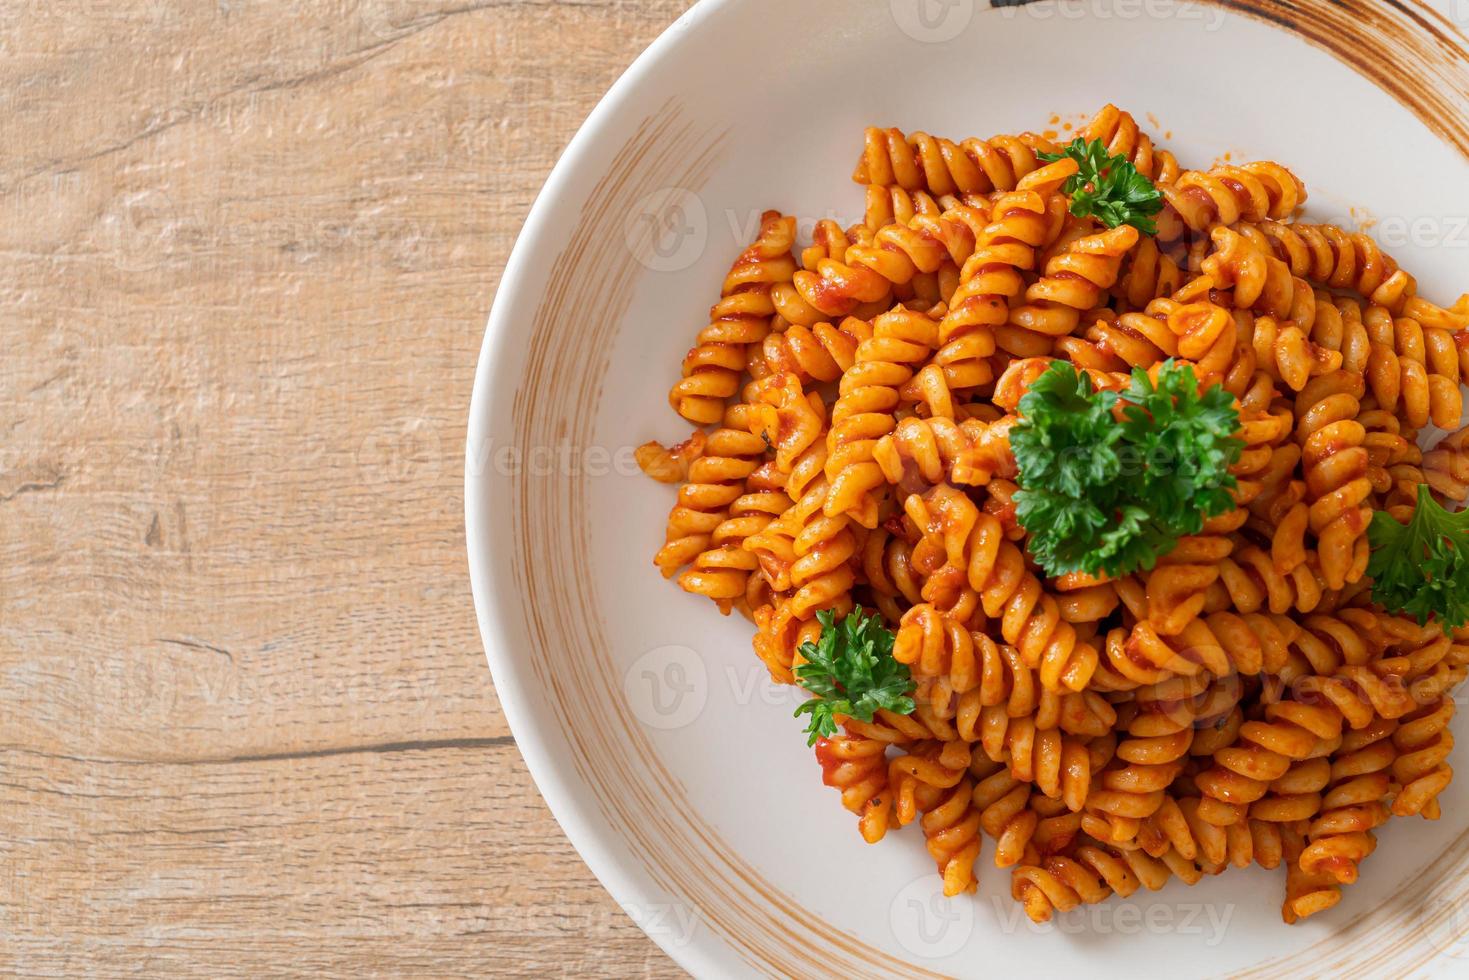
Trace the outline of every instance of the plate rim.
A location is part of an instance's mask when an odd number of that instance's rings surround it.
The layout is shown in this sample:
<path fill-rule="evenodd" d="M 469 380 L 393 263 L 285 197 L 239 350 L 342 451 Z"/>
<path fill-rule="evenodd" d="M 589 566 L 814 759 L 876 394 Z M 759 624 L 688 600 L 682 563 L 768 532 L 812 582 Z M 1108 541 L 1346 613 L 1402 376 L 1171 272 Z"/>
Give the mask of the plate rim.
<path fill-rule="evenodd" d="M 478 357 L 469 408 L 465 455 L 465 540 L 472 596 L 482 643 L 495 691 L 513 738 L 537 790 L 575 851 L 620 909 L 649 901 L 648 888 L 635 880 L 601 844 L 569 779 L 557 770 L 541 730 L 523 713 L 519 703 L 524 694 L 521 672 L 503 646 L 504 632 L 494 599 L 499 574 L 482 549 L 473 546 L 488 526 L 492 486 L 476 454 L 489 437 L 489 407 L 495 394 L 491 377 L 493 364 L 511 338 L 508 310 L 516 306 L 525 288 L 522 271 L 550 223 L 552 209 L 583 157 L 596 145 L 620 104 L 681 37 L 732 4 L 735 0 L 696 0 L 629 64 L 581 123 L 537 194 L 513 244 L 492 303 Z M 696 976 L 712 975 L 724 969 L 707 940 L 682 943 L 638 926 L 641 932 L 683 969 Z"/>

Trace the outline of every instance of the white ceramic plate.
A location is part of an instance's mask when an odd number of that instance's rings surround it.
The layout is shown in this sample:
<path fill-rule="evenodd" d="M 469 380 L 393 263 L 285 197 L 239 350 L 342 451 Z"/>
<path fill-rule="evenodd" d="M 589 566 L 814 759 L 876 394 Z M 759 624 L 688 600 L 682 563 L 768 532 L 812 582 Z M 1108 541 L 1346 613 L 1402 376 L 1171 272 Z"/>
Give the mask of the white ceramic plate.
<path fill-rule="evenodd" d="M 980 895 L 944 901 L 919 833 L 903 832 L 869 848 L 820 775 L 792 714 L 794 692 L 773 688 L 750 650 L 751 626 L 662 580 L 651 564 L 673 493 L 637 473 L 630 450 L 647 439 L 677 440 L 689 430 L 669 409 L 665 395 L 732 259 L 751 238 L 762 208 L 849 223 L 860 215 L 862 193 L 849 179 L 865 124 L 893 125 L 961 138 L 1044 128 L 1054 114 L 1077 121 L 1110 100 L 1134 112 L 1188 165 L 1206 166 L 1221 156 L 1285 161 L 1308 183 L 1311 215 L 1347 223 L 1370 215 L 1381 242 L 1419 276 L 1424 294 L 1448 303 L 1462 291 L 1469 226 L 1465 57 L 1466 0 L 1330 2 L 1107 0 L 998 9 L 968 0 L 706 0 L 675 24 L 619 81 L 570 145 L 532 211 L 504 276 L 481 354 L 469 424 L 466 518 L 475 599 L 495 685 L 533 776 L 569 837 L 612 894 L 662 947 L 696 975 L 1135 975 L 1140 968 L 1169 976 L 1444 973 L 1469 972 L 1469 789 L 1462 780 L 1445 795 L 1441 822 L 1395 821 L 1340 906 L 1293 928 L 1279 922 L 1282 876 L 1254 869 L 1076 912 L 1045 928 L 1031 926 L 1008 897 L 1009 876 L 982 857 Z"/>

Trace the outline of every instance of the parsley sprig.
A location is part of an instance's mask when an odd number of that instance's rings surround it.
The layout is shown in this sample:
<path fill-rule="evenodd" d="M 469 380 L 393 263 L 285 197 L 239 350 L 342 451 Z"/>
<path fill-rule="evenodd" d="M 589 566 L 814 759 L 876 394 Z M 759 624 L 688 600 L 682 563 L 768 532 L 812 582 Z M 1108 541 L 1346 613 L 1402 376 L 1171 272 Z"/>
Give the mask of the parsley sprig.
<path fill-rule="evenodd" d="M 794 668 L 798 684 L 816 695 L 796 708 L 795 717 L 810 714 L 808 746 L 815 743 L 818 738 L 837 734 L 836 715 L 842 715 L 870 722 L 879 708 L 906 715 L 916 707 L 909 695 L 915 686 L 907 666 L 892 658 L 895 634 L 886 628 L 880 615 L 866 616 L 858 609 L 836 624 L 830 610 L 816 613 L 823 628 L 818 643 L 802 643 L 799 652 L 807 662 Z"/>
<path fill-rule="evenodd" d="M 1373 580 L 1372 598 L 1388 610 L 1413 616 L 1422 625 L 1435 616 L 1446 629 L 1458 628 L 1469 621 L 1469 512 L 1448 512 L 1433 499 L 1426 484 L 1420 484 L 1413 519 L 1406 526 L 1382 511 L 1375 512 L 1368 532 L 1372 549 L 1366 574 Z"/>
<path fill-rule="evenodd" d="M 1011 431 L 1010 442 L 1019 470 L 1019 491 L 1014 497 L 1020 524 L 1030 532 L 1029 551 L 1052 577 L 1077 571 L 1114 576 L 1152 567 L 1182 536 L 1200 533 L 1205 519 L 1232 509 L 1235 481 L 1228 468 L 1240 458 L 1239 415 L 1232 396 L 1216 384 L 1201 394 L 1192 367 L 1169 360 L 1159 370 L 1156 386 L 1145 370 L 1135 369 L 1127 392 L 1095 391 L 1089 377 L 1068 362 L 1056 361 L 1032 383 L 1019 404 L 1021 419 Z M 1121 402 L 1121 420 L 1113 414 Z"/>
<path fill-rule="evenodd" d="M 1071 197 L 1071 213 L 1079 217 L 1094 216 L 1111 229 L 1127 223 L 1145 234 L 1156 234 L 1156 226 L 1151 217 L 1162 211 L 1164 200 L 1156 186 L 1122 155 L 1109 156 L 1101 140 L 1087 141 L 1078 136 L 1060 153 L 1037 153 L 1038 157 L 1047 163 L 1069 157 L 1077 162 L 1079 169 L 1062 187 L 1062 191 Z"/>

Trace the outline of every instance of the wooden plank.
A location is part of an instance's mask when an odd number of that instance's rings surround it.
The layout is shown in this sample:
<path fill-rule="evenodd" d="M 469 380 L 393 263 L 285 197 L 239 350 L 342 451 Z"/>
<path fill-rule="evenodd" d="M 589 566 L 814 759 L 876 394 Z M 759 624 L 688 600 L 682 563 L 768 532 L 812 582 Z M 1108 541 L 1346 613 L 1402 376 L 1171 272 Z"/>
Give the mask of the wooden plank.
<path fill-rule="evenodd" d="M 679 973 L 602 891 L 561 835 L 528 779 L 491 690 L 474 621 L 463 551 L 461 460 L 465 415 L 483 324 L 511 243 L 550 165 L 605 88 L 689 0 L 444 3 L 439 0 L 328 0 L 322 3 L 159 0 L 0 0 L 0 338 L 0 971 L 108 976 L 145 968 L 203 976 L 289 972 L 619 976 Z"/>

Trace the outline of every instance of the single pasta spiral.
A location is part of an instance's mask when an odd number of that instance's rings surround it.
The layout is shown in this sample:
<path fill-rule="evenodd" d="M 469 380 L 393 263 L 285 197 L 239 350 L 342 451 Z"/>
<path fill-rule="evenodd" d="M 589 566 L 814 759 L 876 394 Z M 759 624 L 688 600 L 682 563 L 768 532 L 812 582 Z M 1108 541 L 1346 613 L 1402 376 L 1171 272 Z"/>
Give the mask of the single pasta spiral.
<path fill-rule="evenodd" d="M 1357 879 L 1360 862 L 1376 848 L 1376 841 L 1372 831 L 1389 820 L 1389 810 L 1385 801 L 1393 794 L 1391 770 L 1397 752 L 1392 739 L 1398 722 L 1379 719 L 1365 729 L 1347 734 L 1336 759 L 1326 764 L 1330 781 L 1324 797 L 1319 797 L 1311 813 L 1306 845 L 1299 859 L 1301 870 L 1309 875 L 1330 875 L 1340 884 L 1350 884 Z"/>
<path fill-rule="evenodd" d="M 1158 810 L 1141 825 L 1135 845 L 1150 856 L 1161 858 L 1171 852 L 1184 861 L 1196 864 L 1199 870 L 1207 874 L 1218 873 L 1228 866 L 1245 867 L 1256 863 L 1267 868 L 1279 867 L 1282 849 L 1278 827 L 1268 822 L 1254 819 L 1224 827 L 1216 826 L 1202 819 L 1198 813 L 1200 801 L 1198 797 L 1177 797 L 1167 794 Z"/>
<path fill-rule="evenodd" d="M 1271 247 L 1274 256 L 1285 263 L 1291 274 L 1328 288 L 1349 290 L 1395 313 L 1401 312 L 1409 299 L 1416 294 L 1416 282 L 1366 234 L 1348 232 L 1334 225 L 1301 223 L 1285 224 L 1273 220 L 1259 223 L 1258 230 Z"/>
<path fill-rule="evenodd" d="M 831 489 L 824 502 L 824 512 L 830 519 L 846 514 L 863 527 L 872 528 L 878 524 L 879 500 L 875 493 L 888 485 L 873 454 L 878 441 L 895 427 L 894 414 L 900 402 L 899 389 L 913 377 L 915 365 L 927 360 L 937 343 L 938 324 L 926 315 L 900 309 L 880 316 L 873 325 L 873 336 L 858 346 L 853 367 L 843 375 L 839 397 L 832 411 L 825 470 Z"/>
<path fill-rule="evenodd" d="M 886 743 L 851 734 L 845 734 L 817 740 L 815 748 L 816 757 L 822 768 L 824 784 L 839 789 L 844 807 L 859 816 L 859 831 L 867 843 L 876 843 L 887 833 L 892 803 L 888 791 L 888 768 L 885 756 Z"/>
<path fill-rule="evenodd" d="M 846 515 L 831 517 L 822 511 L 830 486 L 821 478 L 788 510 L 767 528 L 774 543 L 762 536 L 747 540 L 746 547 L 756 551 L 761 564 L 777 567 L 787 561 L 789 588 L 793 590 L 789 600 L 789 613 L 804 621 L 823 608 L 840 609 L 848 605 L 850 592 L 855 580 L 851 561 L 861 546 Z M 789 536 L 788 552 L 785 542 L 778 536 Z"/>
<path fill-rule="evenodd" d="M 939 336 L 941 347 L 935 360 L 952 376 L 951 384 L 958 388 L 974 387 L 992 381 L 993 373 L 985 359 L 995 352 L 995 330 L 1008 322 L 1010 302 L 1024 291 L 1023 272 L 1035 266 L 1035 249 L 1053 238 L 1051 211 L 1047 199 L 1033 191 L 1018 191 L 1000 196 L 990 212 L 990 221 L 982 230 L 974 250 L 961 267 L 958 288 L 948 302 L 948 311 L 941 324 Z"/>
<path fill-rule="evenodd" d="M 1016 469 L 1008 438 L 1009 432 L 1016 420 L 1012 415 L 989 423 L 972 418 L 956 423 L 945 417 L 927 418 L 908 417 L 897 423 L 893 431 L 880 438 L 873 450 L 873 456 L 888 483 L 910 490 L 924 489 L 946 480 L 957 485 L 982 486 L 996 477 L 1014 477 Z"/>
<path fill-rule="evenodd" d="M 1046 727 L 1033 716 L 1014 718 L 1001 705 L 985 710 L 982 716 L 980 744 L 992 761 L 1006 763 L 1013 778 L 1025 783 L 1033 783 L 1038 791 L 1049 797 L 1062 800 L 1070 811 L 1079 811 L 1086 803 L 1091 781 L 1090 755 L 1083 740 L 1065 735 L 1058 727 Z"/>
<path fill-rule="evenodd" d="M 1420 428 L 1430 423 L 1448 430 L 1457 429 L 1461 420 L 1462 400 L 1460 371 L 1456 346 L 1449 331 L 1437 328 L 1425 328 L 1415 320 L 1405 317 L 1393 317 L 1385 307 L 1374 304 L 1364 313 L 1363 320 L 1370 346 L 1366 375 L 1377 403 L 1389 411 L 1401 411 L 1404 420 L 1410 428 Z"/>
<path fill-rule="evenodd" d="M 1178 162 L 1170 152 L 1156 147 L 1149 135 L 1140 128 L 1131 114 L 1109 103 L 1100 110 L 1079 132 L 1081 138 L 1088 141 L 1097 140 L 1102 142 L 1110 156 L 1122 156 L 1135 166 L 1141 174 L 1159 184 L 1170 184 L 1180 173 Z"/>
<path fill-rule="evenodd" d="M 1233 228 L 1217 225 L 1210 234 L 1212 252 L 1201 263 L 1202 275 L 1178 294 L 1195 298 L 1188 294 L 1203 290 L 1227 292 L 1229 304 L 1238 309 L 1255 311 L 1279 321 L 1287 321 L 1299 332 L 1299 324 L 1314 322 L 1316 295 L 1306 281 L 1294 275 L 1289 267 L 1259 242 Z"/>
<path fill-rule="evenodd" d="M 1307 843 L 1299 829 L 1292 825 L 1282 825 L 1283 855 L 1287 870 L 1286 895 L 1282 910 L 1284 921 L 1289 924 L 1330 909 L 1341 901 L 1340 881 L 1329 871 L 1308 872 L 1301 867 L 1301 859 Z"/>
<path fill-rule="evenodd" d="M 1241 339 L 1253 350 L 1256 364 L 1273 380 L 1283 383 L 1293 391 L 1300 392 L 1312 378 L 1338 371 L 1343 364 L 1343 354 L 1314 343 L 1306 331 L 1301 329 L 1294 320 L 1279 320 L 1274 317 L 1242 314 L 1235 319 L 1246 328 Z"/>
<path fill-rule="evenodd" d="M 926 191 L 935 197 L 957 194 L 982 194 L 1013 189 L 1021 178 L 1042 165 L 1036 155 L 1038 150 L 1055 150 L 1050 141 L 1029 133 L 1016 136 L 998 136 L 988 140 L 969 139 L 959 143 L 918 132 L 905 136 L 900 130 L 869 127 L 865 132 L 864 151 L 852 179 L 858 183 L 879 187 L 895 186 L 907 191 Z"/>
<path fill-rule="evenodd" d="M 724 519 L 714 528 L 709 537 L 709 547 L 698 554 L 677 580 L 685 591 L 710 598 L 727 614 L 738 600 L 759 596 L 759 589 L 751 590 L 750 576 L 758 569 L 758 559 L 743 547 L 746 540 L 762 532 L 791 505 L 784 491 L 784 477 L 768 462 L 746 479 L 745 491 L 730 504 Z"/>
<path fill-rule="evenodd" d="M 1294 509 L 1297 514 L 1304 506 L 1311 531 L 1317 537 L 1321 568 L 1329 589 L 1339 589 L 1362 578 L 1368 559 L 1367 531 L 1372 512 L 1367 502 L 1372 490 L 1367 474 L 1370 459 L 1364 446 L 1366 431 L 1357 418 L 1363 393 L 1362 377 L 1338 370 L 1313 380 L 1297 400 L 1299 415 L 1296 438 L 1301 443 L 1307 498 Z"/>
<path fill-rule="evenodd" d="M 1025 859 L 1027 851 L 1031 849 L 1041 822 L 1039 814 L 1031 808 L 1032 788 L 1029 784 L 1013 776 L 1004 764 L 991 760 L 980 750 L 976 749 L 969 769 L 974 780 L 971 798 L 980 815 L 980 825 L 983 832 L 996 841 L 995 862 L 998 868 L 1012 867 Z"/>
<path fill-rule="evenodd" d="M 1136 228 L 1123 226 L 1076 238 L 1047 262 L 1044 275 L 1026 289 L 1025 304 L 1011 309 L 1009 319 L 1011 323 L 1025 330 L 1051 337 L 1063 336 L 1074 331 L 1082 313 L 1096 307 L 1103 296 L 1116 282 L 1122 258 L 1136 243 L 1138 236 Z"/>
<path fill-rule="evenodd" d="M 1037 265 L 1037 250 L 1053 244 L 1064 226 L 1065 200 L 1058 194 L 1026 189 L 998 196 L 974 252 L 965 262 L 941 328 L 939 362 L 947 366 L 965 364 L 993 353 L 997 342 L 1012 354 L 1038 353 L 1022 332 L 1008 326 L 1011 306 L 1025 293 L 1025 275 Z M 1046 169 L 1053 173 L 1052 182 L 1066 171 L 1059 162 Z"/>
<path fill-rule="evenodd" d="M 1190 622 L 1175 636 L 1163 636 L 1150 621 L 1138 622 L 1130 631 L 1119 627 L 1108 634 L 1105 653 L 1112 668 L 1133 684 L 1157 684 L 1171 677 L 1196 677 L 1204 674 L 1252 676 L 1278 672 L 1285 665 L 1290 647 L 1300 635 L 1300 628 L 1287 616 L 1257 612 L 1244 614 L 1222 609 Z"/>
<path fill-rule="evenodd" d="M 974 866 L 981 849 L 981 812 L 974 806 L 972 786 L 967 776 L 949 790 L 945 791 L 937 803 L 927 809 L 920 821 L 930 854 L 935 860 L 947 897 L 976 890 L 977 884 Z"/>
<path fill-rule="evenodd" d="M 830 257 L 817 260 L 814 271 L 807 269 L 795 272 L 793 283 L 802 300 L 825 316 L 842 316 L 853 312 L 859 304 L 879 301 L 890 295 L 895 286 L 909 285 L 920 273 L 935 273 L 947 263 L 958 269 L 973 252 L 977 236 L 988 222 L 987 209 L 960 204 L 938 216 L 917 215 L 908 222 L 891 224 L 870 235 L 871 241 L 849 246 L 840 258 Z"/>
<path fill-rule="evenodd" d="M 1421 815 L 1430 819 L 1437 819 L 1440 812 L 1436 797 L 1449 785 L 1453 771 L 1445 762 L 1455 743 L 1448 726 L 1455 712 L 1455 702 L 1450 698 L 1442 697 L 1435 702 L 1424 706 L 1403 719 L 1392 737 L 1398 755 L 1393 764 L 1393 777 L 1402 787 L 1392 804 L 1393 813 L 1400 816 Z"/>
<path fill-rule="evenodd" d="M 1113 293 L 1120 302 L 1131 308 L 1140 309 L 1155 299 L 1170 296 L 1182 287 L 1186 273 L 1177 256 L 1163 251 L 1154 236 L 1142 236 L 1125 257 L 1122 270 L 1113 288 Z"/>
<path fill-rule="evenodd" d="M 871 337 L 872 328 L 870 322 L 854 317 L 847 317 L 838 324 L 820 322 L 807 326 L 792 323 L 783 331 L 767 335 L 762 347 L 765 373 L 793 373 L 801 383 L 836 381 L 855 361 L 856 351 L 861 342 Z"/>
<path fill-rule="evenodd" d="M 1427 481 L 1434 490 L 1448 499 L 1462 503 L 1469 498 L 1469 427 L 1445 437 L 1429 452 L 1423 455 L 1423 470 Z"/>
<path fill-rule="evenodd" d="M 1194 781 L 1203 795 L 1202 814 L 1212 824 L 1227 825 L 1245 819 L 1248 806 L 1265 796 L 1271 783 L 1285 775 L 1292 763 L 1310 758 L 1321 752 L 1334 750 L 1339 743 L 1343 718 L 1334 706 L 1282 701 L 1267 707 L 1264 720 L 1247 722 L 1241 727 L 1239 743 L 1214 753 L 1214 766 L 1197 776 Z"/>
<path fill-rule="evenodd" d="M 771 295 L 773 285 L 790 282 L 797 269 L 791 250 L 794 243 L 796 220 L 773 211 L 764 214 L 759 237 L 735 262 L 725 280 L 721 299 L 711 312 L 711 322 L 698 336 L 697 343 L 684 359 L 682 378 L 669 393 L 670 404 L 685 418 L 697 424 L 714 424 L 722 418 L 726 400 L 737 392 L 741 373 L 745 370 L 746 348 L 760 343 L 770 331 L 771 319 L 776 311 Z"/>
<path fill-rule="evenodd" d="M 1118 742 L 1114 763 L 1099 776 L 1100 785 L 1089 795 L 1089 810 L 1132 821 L 1138 821 L 1153 815 L 1163 803 L 1164 794 L 1182 770 L 1192 743 L 1195 717 L 1184 685 L 1175 683 L 1154 688 L 1128 704 L 1118 714 L 1119 727 L 1128 735 Z"/>
<path fill-rule="evenodd" d="M 869 184 L 866 190 L 866 201 L 863 224 L 874 232 L 888 225 L 896 223 L 906 224 L 919 214 L 934 216 L 942 213 L 946 208 L 959 202 L 955 197 L 945 195 L 941 201 L 924 190 L 908 190 L 896 185 Z"/>
<path fill-rule="evenodd" d="M 1290 218 L 1304 203 L 1307 196 L 1303 183 L 1285 167 L 1268 160 L 1235 166 L 1221 166 L 1206 172 L 1184 171 L 1175 181 L 1159 183 L 1159 188 L 1165 200 L 1165 209 L 1158 219 L 1159 241 L 1172 242 L 1186 232 L 1203 233 L 1218 225 L 1232 226 L 1242 221 L 1257 222 Z"/>
<path fill-rule="evenodd" d="M 1144 887 L 1157 891 L 1175 876 L 1189 884 L 1197 883 L 1204 875 L 1198 866 L 1171 849 L 1158 859 L 1139 849 L 1106 849 L 1083 836 L 1075 846 L 1062 853 L 1048 857 L 1038 864 L 1016 867 L 1012 873 L 1012 897 L 1019 902 L 1029 918 L 1036 922 L 1049 922 L 1056 912 L 1069 912 L 1085 904 L 1097 904 L 1114 894 L 1127 897 Z"/>
<path fill-rule="evenodd" d="M 709 548 L 715 531 L 728 517 L 730 507 L 746 493 L 745 481 L 760 468 L 765 452 L 764 442 L 741 425 L 745 412 L 744 406 L 732 406 L 726 421 L 732 423 L 708 435 L 703 455 L 689 464 L 688 481 L 679 490 L 677 502 L 668 519 L 665 542 L 653 560 L 666 577 L 673 577 L 679 570 Z"/>

